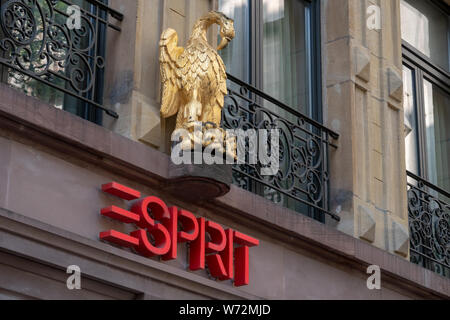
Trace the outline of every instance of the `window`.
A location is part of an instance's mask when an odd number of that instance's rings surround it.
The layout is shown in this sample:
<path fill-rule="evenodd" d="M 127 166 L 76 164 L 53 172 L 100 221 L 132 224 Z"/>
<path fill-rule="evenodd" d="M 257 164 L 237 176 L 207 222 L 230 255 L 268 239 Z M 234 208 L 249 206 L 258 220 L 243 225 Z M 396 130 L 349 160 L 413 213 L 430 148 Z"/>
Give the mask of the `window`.
<path fill-rule="evenodd" d="M 434 64 L 442 68 L 448 72 L 450 71 L 449 56 L 449 20 L 448 13 L 442 10 L 431 1 L 427 0 L 416 1 L 418 0 L 402 0 L 401 5 L 402 37 L 404 40 L 425 56 Z"/>
<path fill-rule="evenodd" d="M 84 0 L 58 1 L 37 0 L 33 1 L 10 1 L 0 0 L 1 6 L 0 57 L 0 80 L 15 88 L 50 104 L 89 120 L 100 124 L 102 120 L 103 86 L 103 75 L 105 64 L 105 51 L 108 8 L 101 3 L 106 4 L 106 0 L 96 2 Z M 75 11 L 68 11 L 69 5 L 74 5 L 80 7 L 80 28 L 70 28 L 67 22 L 69 17 Z"/>
<path fill-rule="evenodd" d="M 236 37 L 226 49 L 220 52 L 230 74 L 254 86 L 273 97 L 300 112 L 315 119 L 320 121 L 320 103 L 321 99 L 320 84 L 320 52 L 317 48 L 319 42 L 318 13 L 318 1 L 288 0 L 219 0 L 219 10 L 235 20 Z"/>
<path fill-rule="evenodd" d="M 404 85 L 404 102 L 406 133 L 406 158 L 408 171 L 420 176 L 435 185 L 445 190 L 450 190 L 450 99 L 449 46 L 449 8 L 434 1 L 420 1 L 402 0 L 401 5 L 403 49 L 404 63 L 403 71 Z"/>
<path fill-rule="evenodd" d="M 449 59 L 449 8 L 441 1 L 420 1 L 402 0 L 401 5 L 403 53 L 404 104 L 406 138 L 406 162 L 408 181 L 408 214 L 409 220 L 411 261 L 444 276 L 450 277 L 450 256 L 448 230 L 450 219 L 449 211 L 450 197 L 450 86 Z"/>

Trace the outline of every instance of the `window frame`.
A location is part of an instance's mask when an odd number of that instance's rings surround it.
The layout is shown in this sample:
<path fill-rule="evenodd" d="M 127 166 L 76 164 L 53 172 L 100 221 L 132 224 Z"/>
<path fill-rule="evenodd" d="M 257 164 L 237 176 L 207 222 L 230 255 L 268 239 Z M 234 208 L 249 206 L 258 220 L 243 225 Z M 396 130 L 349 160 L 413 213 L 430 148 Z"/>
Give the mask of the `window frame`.
<path fill-rule="evenodd" d="M 302 1 L 308 9 L 309 14 L 305 16 L 305 27 L 307 43 L 310 59 L 309 67 L 310 79 L 310 97 L 309 108 L 307 116 L 320 123 L 323 123 L 323 114 L 322 110 L 323 106 L 322 87 L 322 65 L 321 42 L 321 8 L 319 0 L 294 0 L 297 1 Z M 260 0 L 249 0 L 250 12 L 250 35 L 249 51 L 250 49 L 249 62 L 250 66 L 249 79 L 250 84 L 262 91 L 264 80 L 262 74 L 264 57 L 263 56 L 263 2 Z M 290 106 L 299 111 L 300 106 Z"/>
<path fill-rule="evenodd" d="M 309 98 L 308 106 L 296 105 L 289 105 L 292 109 L 308 118 L 312 119 L 321 124 L 323 123 L 323 119 L 322 65 L 321 42 L 321 11 L 320 0 L 296 0 L 304 4 L 306 11 L 304 17 L 306 50 L 307 52 L 307 64 L 309 76 L 308 82 Z M 248 0 L 249 7 L 248 20 L 249 18 L 250 37 L 248 46 L 250 51 L 248 59 L 249 69 L 248 79 L 240 79 L 245 82 L 248 81 L 251 85 L 262 92 L 264 92 L 263 64 L 264 58 L 263 42 L 264 22 L 263 24 L 264 10 L 263 1 L 259 0 Z M 319 210 L 299 202 L 287 196 L 283 203 L 283 205 L 312 218 L 320 222 L 325 223 L 326 219 L 325 213 Z M 264 185 L 251 180 L 247 190 L 259 195 L 265 198 Z M 326 207 L 329 207 L 329 189 L 327 188 L 323 201 L 326 202 Z M 328 161 L 324 161 L 323 166 L 328 169 Z M 306 112 L 301 112 L 303 107 Z"/>
<path fill-rule="evenodd" d="M 413 78 L 414 100 L 417 121 L 418 141 L 418 158 L 419 166 L 417 175 L 429 182 L 428 165 L 428 160 L 426 146 L 427 141 L 425 117 L 424 84 L 425 80 L 438 87 L 450 96 L 450 73 L 435 63 L 420 51 L 404 40 L 402 40 L 402 64 L 413 71 Z M 429 2 L 448 15 L 450 20 L 450 7 L 442 2 L 435 0 L 429 0 Z"/>

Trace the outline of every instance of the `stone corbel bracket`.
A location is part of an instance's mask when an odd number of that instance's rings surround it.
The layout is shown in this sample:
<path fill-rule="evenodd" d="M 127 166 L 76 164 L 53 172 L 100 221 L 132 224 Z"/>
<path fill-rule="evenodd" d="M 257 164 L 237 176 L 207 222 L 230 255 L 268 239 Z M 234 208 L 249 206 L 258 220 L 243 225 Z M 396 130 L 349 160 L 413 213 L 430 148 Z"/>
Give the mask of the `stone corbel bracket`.
<path fill-rule="evenodd" d="M 393 241 L 393 252 L 402 256 L 407 257 L 409 253 L 409 248 L 410 238 L 409 233 L 405 226 L 398 222 L 392 219 L 392 226 L 391 226 Z"/>
<path fill-rule="evenodd" d="M 189 165 L 175 165 L 169 158 L 169 181 L 162 186 L 162 189 L 171 193 L 182 199 L 193 201 L 200 201 L 211 200 L 223 196 L 229 192 L 232 182 L 232 165 L 197 165 L 193 164 Z"/>
<path fill-rule="evenodd" d="M 359 232 L 359 237 L 371 243 L 375 242 L 376 228 L 376 221 L 374 216 L 372 212 L 368 208 L 363 206 L 359 206 L 358 226 Z"/>
<path fill-rule="evenodd" d="M 387 86 L 389 98 L 389 104 L 396 109 L 402 109 L 403 93 L 403 80 L 401 75 L 398 71 L 391 67 L 388 67 L 386 77 L 387 75 Z"/>
<path fill-rule="evenodd" d="M 369 91 L 369 85 L 371 78 L 371 54 L 369 49 L 358 45 L 354 45 L 353 50 L 353 68 L 354 80 L 356 84 Z"/>

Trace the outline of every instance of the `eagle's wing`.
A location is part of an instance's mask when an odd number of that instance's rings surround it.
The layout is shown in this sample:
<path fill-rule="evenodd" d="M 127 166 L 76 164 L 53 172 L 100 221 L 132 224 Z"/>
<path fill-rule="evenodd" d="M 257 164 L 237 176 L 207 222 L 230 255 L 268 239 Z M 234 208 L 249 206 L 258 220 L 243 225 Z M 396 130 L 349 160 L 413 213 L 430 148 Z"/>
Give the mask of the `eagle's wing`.
<path fill-rule="evenodd" d="M 210 53 L 210 59 L 214 72 L 213 74 L 214 78 L 210 79 L 211 83 L 216 83 L 218 90 L 216 90 L 216 94 L 214 98 L 215 98 L 217 104 L 222 108 L 224 104 L 224 98 L 227 94 L 227 80 L 226 69 L 223 61 L 219 54 L 215 53 Z"/>
<path fill-rule="evenodd" d="M 162 33 L 160 41 L 160 66 L 162 85 L 162 92 L 161 115 L 165 118 L 170 117 L 176 114 L 181 101 L 180 92 L 181 84 L 180 71 L 176 61 L 184 51 L 184 48 L 177 46 L 178 42 L 178 36 L 175 30 L 169 28 Z"/>

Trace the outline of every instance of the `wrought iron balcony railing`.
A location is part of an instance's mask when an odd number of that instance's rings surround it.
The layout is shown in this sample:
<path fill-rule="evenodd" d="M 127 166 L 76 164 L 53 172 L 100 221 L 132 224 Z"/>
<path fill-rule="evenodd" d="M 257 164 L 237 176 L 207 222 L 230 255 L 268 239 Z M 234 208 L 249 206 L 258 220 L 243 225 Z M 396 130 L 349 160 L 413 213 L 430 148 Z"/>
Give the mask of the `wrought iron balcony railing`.
<path fill-rule="evenodd" d="M 446 277 L 450 277 L 450 193 L 443 190 L 410 172 L 408 172 L 408 208 L 411 244 L 411 261 Z"/>
<path fill-rule="evenodd" d="M 329 146 L 336 148 L 332 143 L 332 139 L 338 139 L 339 135 L 283 103 L 229 74 L 229 93 L 225 100 L 223 115 L 223 128 L 228 129 L 258 130 L 263 129 L 269 130 L 278 129 L 280 134 L 279 171 L 275 176 L 262 176 L 260 170 L 262 166 L 260 162 L 256 164 L 238 164 L 233 167 L 233 177 L 234 183 L 242 188 L 260 195 L 284 206 L 324 222 L 325 214 L 339 221 L 338 216 L 329 211 L 329 185 L 328 162 Z M 269 146 L 271 140 L 269 136 L 267 143 Z M 250 148 L 248 140 L 246 148 Z"/>
<path fill-rule="evenodd" d="M 102 106 L 103 88 L 102 78 L 106 63 L 106 43 L 105 39 L 108 28 L 117 31 L 122 30 L 108 21 L 110 16 L 119 21 L 123 20 L 122 14 L 110 8 L 100 0 L 0 0 L 1 7 L 0 16 L 1 20 L 0 39 L 0 81 L 14 84 L 27 92 L 35 90 L 37 85 L 45 85 L 58 90 L 87 104 L 103 110 L 111 116 L 117 118 L 117 113 Z"/>

